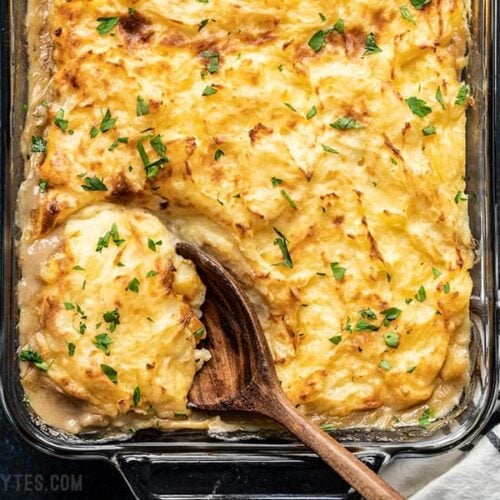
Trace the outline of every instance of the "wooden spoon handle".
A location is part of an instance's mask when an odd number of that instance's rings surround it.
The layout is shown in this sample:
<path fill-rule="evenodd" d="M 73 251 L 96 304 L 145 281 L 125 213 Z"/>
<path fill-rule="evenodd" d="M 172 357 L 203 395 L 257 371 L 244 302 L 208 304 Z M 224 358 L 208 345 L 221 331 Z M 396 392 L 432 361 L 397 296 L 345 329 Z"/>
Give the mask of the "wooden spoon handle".
<path fill-rule="evenodd" d="M 325 462 L 362 495 L 369 500 L 404 500 L 404 498 L 360 460 L 337 441 L 317 426 L 306 419 L 293 408 L 290 403 L 281 399 L 268 407 L 266 413 L 283 425 L 302 441 L 308 447 L 319 455 Z"/>

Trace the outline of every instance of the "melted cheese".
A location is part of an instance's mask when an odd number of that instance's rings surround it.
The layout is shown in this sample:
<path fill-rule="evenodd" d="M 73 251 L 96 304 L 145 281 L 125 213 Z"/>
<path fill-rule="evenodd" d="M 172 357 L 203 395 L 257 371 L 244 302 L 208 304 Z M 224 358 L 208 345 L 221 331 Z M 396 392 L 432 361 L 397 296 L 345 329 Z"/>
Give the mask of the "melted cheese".
<path fill-rule="evenodd" d="M 465 105 L 456 104 L 467 38 L 466 5 L 462 0 L 433 1 L 421 11 L 409 6 L 415 25 L 402 17 L 399 2 L 363 0 L 330 2 L 325 0 L 181 1 L 51 0 L 48 27 L 53 45 L 54 71 L 48 98 L 47 152 L 34 167 L 48 186 L 23 233 L 27 241 L 39 239 L 80 209 L 104 201 L 149 207 L 162 213 L 166 224 L 181 237 L 207 246 L 230 267 L 251 292 L 270 343 L 282 385 L 289 398 L 306 414 L 343 425 L 364 422 L 388 425 L 395 414 L 413 419 L 428 405 L 441 416 L 456 404 L 468 376 L 469 302 L 472 286 L 468 271 L 473 263 L 473 242 L 469 231 L 465 190 Z M 151 163 L 165 155 L 149 142 L 160 134 L 169 160 L 148 176 L 137 147 L 142 144 Z M 119 383 L 100 399 L 115 408 L 132 387 L 128 382 L 123 390 Z M 307 43 L 318 30 L 329 30 L 341 18 L 345 27 L 326 33 L 324 47 L 315 52 Z M 413 113 L 407 100 L 411 98 L 421 99 L 433 110 L 424 117 Z M 101 17 L 119 17 L 118 24 L 103 36 L 96 30 Z M 116 124 L 92 138 L 91 128 L 100 126 L 108 109 Z M 85 191 L 84 177 L 102 179 L 107 191 Z M 344 117 L 355 120 L 357 128 L 341 129 L 330 126 Z M 53 122 L 61 109 L 68 123 L 66 133 Z M 365 54 L 370 32 L 380 52 Z M 399 316 L 384 323 L 384 311 L 396 307 Z M 137 113 L 138 96 L 148 105 L 148 114 Z M 283 266 L 284 241 L 292 261 Z M 399 338 L 397 347 L 388 346 L 387 335 Z M 425 135 L 422 129 L 435 126 L 435 134 Z M 435 98 L 439 89 L 444 105 Z M 44 107 L 32 102 L 35 111 Z"/>

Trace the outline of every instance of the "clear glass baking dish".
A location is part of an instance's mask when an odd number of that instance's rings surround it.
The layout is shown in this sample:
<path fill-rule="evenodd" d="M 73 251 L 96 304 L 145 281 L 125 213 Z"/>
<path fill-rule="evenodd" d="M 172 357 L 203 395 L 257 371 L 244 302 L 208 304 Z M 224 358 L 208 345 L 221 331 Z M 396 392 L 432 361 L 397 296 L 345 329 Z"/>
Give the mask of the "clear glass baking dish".
<path fill-rule="evenodd" d="M 15 290 L 19 275 L 16 259 L 16 236 L 15 215 L 17 190 L 23 178 L 24 164 L 20 146 L 25 117 L 24 105 L 27 101 L 27 54 L 25 28 L 26 0 L 0 0 L 2 32 L 0 70 L 1 98 L 1 138 L 0 149 L 2 257 L 0 271 L 1 294 L 0 298 L 2 363 L 1 368 L 1 397 L 6 414 L 17 431 L 34 446 L 50 454 L 70 458 L 96 458 L 111 461 L 121 472 L 136 495 L 141 498 L 254 498 L 309 499 L 344 498 L 347 487 L 308 450 L 291 439 L 240 434 L 218 439 L 199 432 L 178 432 L 171 434 L 149 431 L 130 436 L 68 436 L 44 426 L 24 403 L 16 354 L 18 316 Z M 335 432 L 335 436 L 376 468 L 400 456 L 423 456 L 468 446 L 477 436 L 493 410 L 498 390 L 498 345 L 496 319 L 498 273 L 496 246 L 495 203 L 495 135 L 497 76 L 495 42 L 500 21 L 495 0 L 472 0 L 470 57 L 466 78 L 472 89 L 475 105 L 468 110 L 467 145 L 467 169 L 471 227 L 477 242 L 477 261 L 472 273 L 474 284 L 471 311 L 473 325 L 471 351 L 472 377 L 460 404 L 451 415 L 435 424 L 432 429 L 404 428 L 388 431 L 352 429 Z"/>

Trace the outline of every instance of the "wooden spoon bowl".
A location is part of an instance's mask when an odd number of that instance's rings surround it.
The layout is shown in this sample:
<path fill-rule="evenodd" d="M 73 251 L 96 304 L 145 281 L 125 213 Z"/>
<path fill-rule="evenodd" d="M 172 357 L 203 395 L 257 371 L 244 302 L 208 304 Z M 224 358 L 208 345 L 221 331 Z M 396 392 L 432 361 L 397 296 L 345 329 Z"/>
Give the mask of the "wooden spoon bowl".
<path fill-rule="evenodd" d="M 203 308 L 204 320 L 207 331 L 207 346 L 213 358 L 206 363 L 196 376 L 188 397 L 190 406 L 201 410 L 255 412 L 271 418 L 283 425 L 307 446 L 318 454 L 324 461 L 368 500 L 403 499 L 398 493 L 344 447 L 320 428 L 303 417 L 286 398 L 277 377 L 271 353 L 256 313 L 250 301 L 233 276 L 212 256 L 191 244 L 179 243 L 176 250 L 180 255 L 194 262 L 201 278 L 207 287 L 207 297 Z"/>

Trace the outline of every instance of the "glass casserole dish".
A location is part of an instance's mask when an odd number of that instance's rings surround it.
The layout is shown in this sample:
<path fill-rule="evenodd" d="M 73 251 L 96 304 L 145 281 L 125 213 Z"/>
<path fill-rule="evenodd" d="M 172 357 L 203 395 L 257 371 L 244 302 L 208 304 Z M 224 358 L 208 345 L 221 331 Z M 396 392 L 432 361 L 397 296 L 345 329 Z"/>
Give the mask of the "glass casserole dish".
<path fill-rule="evenodd" d="M 23 176 L 23 160 L 19 146 L 24 126 L 28 68 L 25 29 L 26 1 L 2 0 L 1 116 L 2 235 L 2 394 L 4 407 L 9 418 L 22 435 L 33 445 L 49 453 L 74 458 L 100 458 L 110 460 L 120 469 L 136 494 L 142 497 L 195 498 L 213 493 L 230 496 L 287 498 L 297 494 L 302 498 L 332 498 L 342 487 L 310 452 L 292 441 L 275 439 L 261 440 L 255 435 L 226 436 L 224 441 L 211 438 L 204 433 L 180 432 L 169 434 L 152 431 L 138 433 L 133 437 L 88 435 L 75 437 L 56 432 L 39 422 L 24 403 L 16 355 L 18 318 L 15 291 L 19 275 L 15 248 L 17 236 L 15 226 L 16 195 Z M 470 224 L 477 243 L 477 262 L 472 272 L 474 290 L 471 302 L 472 330 L 471 358 L 472 377 L 460 404 L 453 413 L 429 429 L 403 428 L 387 431 L 371 431 L 356 429 L 337 431 L 335 435 L 358 453 L 377 466 L 397 456 L 429 454 L 466 446 L 477 436 L 493 408 L 497 392 L 497 344 L 495 311 L 496 299 L 494 206 L 494 116 L 495 95 L 494 42 L 499 23 L 494 0 L 472 0 L 471 19 L 472 42 L 469 49 L 468 79 L 476 104 L 468 110 L 467 143 L 468 192 L 470 196 Z"/>

